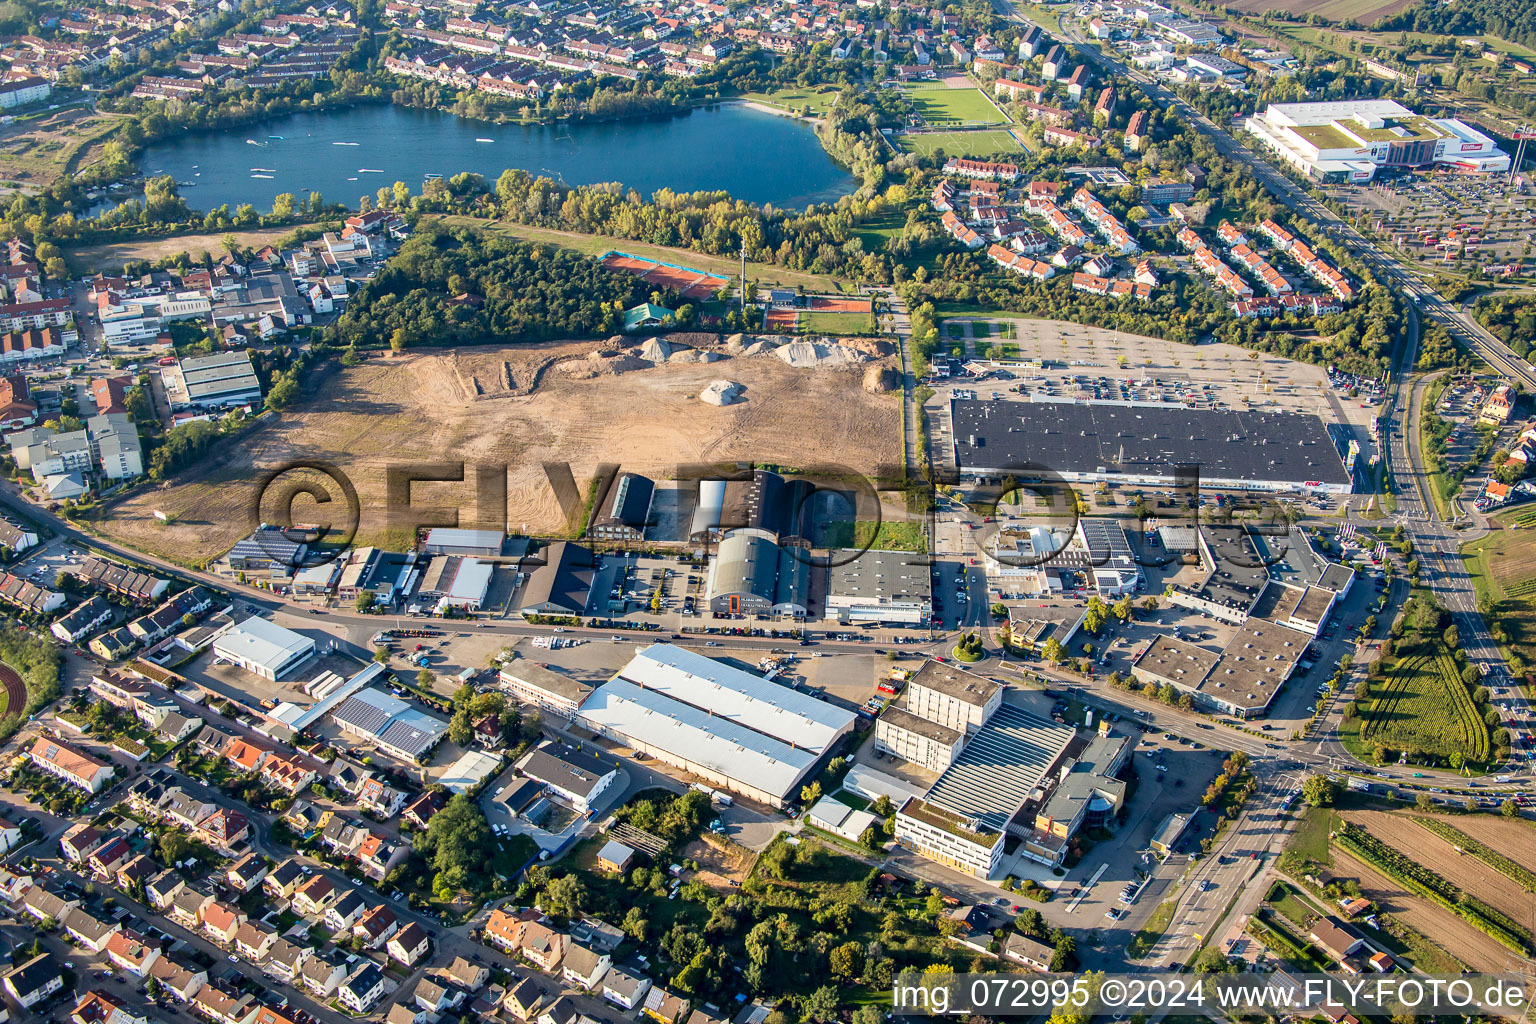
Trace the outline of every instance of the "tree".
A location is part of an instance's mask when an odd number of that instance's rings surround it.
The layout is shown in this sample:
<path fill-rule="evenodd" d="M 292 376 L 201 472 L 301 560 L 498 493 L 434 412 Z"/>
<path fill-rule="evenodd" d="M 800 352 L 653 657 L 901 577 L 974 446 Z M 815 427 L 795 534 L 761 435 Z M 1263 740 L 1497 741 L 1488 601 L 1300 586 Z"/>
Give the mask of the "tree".
<path fill-rule="evenodd" d="M 372 611 L 376 604 L 377 600 L 377 595 L 372 591 L 364 590 L 357 596 L 355 604 L 356 610 L 360 613 L 366 614 Z"/>
<path fill-rule="evenodd" d="M 848 983 L 856 981 L 863 971 L 865 963 L 865 950 L 862 944 L 855 942 L 847 942 L 832 949 L 829 958 L 829 966 L 833 977 Z"/>
<path fill-rule="evenodd" d="M 546 913 L 556 917 L 575 918 L 580 914 L 587 899 L 587 891 L 580 879 L 574 875 L 567 875 L 547 883 L 540 895 L 539 906 Z"/>
<path fill-rule="evenodd" d="M 491 832 L 477 803 L 464 794 L 457 794 L 449 799 L 442 809 L 430 819 L 426 830 L 418 835 L 416 846 L 437 874 L 437 879 L 452 891 L 464 889 L 482 893 L 489 888 L 491 876 L 490 866 Z"/>
<path fill-rule="evenodd" d="M 1503 816 L 1507 818 L 1517 818 L 1520 814 L 1520 809 L 1518 804 L 1512 799 L 1506 799 L 1501 805 L 1500 811 Z"/>
<path fill-rule="evenodd" d="M 436 677 L 429 668 L 422 667 L 417 675 L 417 684 L 420 689 L 432 691 Z"/>
<path fill-rule="evenodd" d="M 474 729 L 468 713 L 467 709 L 461 708 L 454 713 L 450 721 L 448 731 L 449 741 L 461 747 L 467 747 L 474 741 Z"/>
<path fill-rule="evenodd" d="M 1432 810 L 1434 806 L 1432 797 L 1426 792 L 1420 791 L 1415 798 L 1415 806 L 1418 811 L 1427 811 Z"/>
<path fill-rule="evenodd" d="M 375 647 L 373 660 L 380 664 L 387 664 L 390 656 L 389 650 L 383 646 Z"/>
<path fill-rule="evenodd" d="M 1303 797 L 1310 806 L 1317 807 L 1331 807 L 1336 799 L 1336 789 L 1333 781 L 1323 774 L 1313 774 L 1303 784 Z"/>
<path fill-rule="evenodd" d="M 1058 973 L 1075 969 L 1077 962 L 1075 939 L 1064 933 L 1059 933 L 1055 940 L 1050 968 L 1052 972 Z"/>
<path fill-rule="evenodd" d="M 818 988 L 802 999 L 802 1010 L 806 1019 L 817 1022 L 827 1022 L 836 1018 L 838 1007 L 838 997 L 832 986 L 825 985 Z"/>
<path fill-rule="evenodd" d="M 648 920 L 639 906 L 633 906 L 627 912 L 622 922 L 621 927 L 625 934 L 638 943 L 644 943 L 648 925 Z"/>
<path fill-rule="evenodd" d="M 1042 652 L 1045 658 L 1055 664 L 1060 664 L 1065 660 L 1066 654 L 1062 644 L 1055 636 L 1046 640 Z"/>

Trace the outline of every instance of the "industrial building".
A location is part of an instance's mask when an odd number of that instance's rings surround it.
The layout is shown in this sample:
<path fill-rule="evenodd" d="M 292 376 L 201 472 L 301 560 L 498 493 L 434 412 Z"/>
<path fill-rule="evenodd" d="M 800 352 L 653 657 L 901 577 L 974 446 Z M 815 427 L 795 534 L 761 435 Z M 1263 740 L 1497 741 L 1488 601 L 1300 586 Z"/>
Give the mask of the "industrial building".
<path fill-rule="evenodd" d="M 950 406 L 954 462 L 964 477 L 996 483 L 1009 476 L 1025 484 L 1054 475 L 1065 481 L 1153 487 L 1174 487 L 1179 466 L 1197 466 L 1201 484 L 1209 487 L 1264 492 L 1305 491 L 1348 494 L 1353 477 L 1338 454 L 1327 426 L 1316 415 L 1231 409 L 1208 409 L 1083 402 L 1066 403 L 993 401 L 953 399 Z"/>
<path fill-rule="evenodd" d="M 426 556 L 452 555 L 466 557 L 493 558 L 500 556 L 504 535 L 501 531 L 455 528 L 435 528 L 428 531 L 421 545 L 421 553 Z"/>
<path fill-rule="evenodd" d="M 374 744 L 380 749 L 405 761 L 415 761 L 430 751 L 447 733 L 447 723 L 436 717 L 415 709 L 410 704 L 379 689 L 367 688 L 356 692 L 335 708 L 331 716 L 342 731 Z"/>
<path fill-rule="evenodd" d="M 525 614 L 582 615 L 586 610 L 596 572 L 593 552 L 584 546 L 563 541 L 550 543 L 543 551 L 541 557 L 525 560 L 523 564 L 528 574 L 526 582 L 514 599 L 516 613 Z"/>
<path fill-rule="evenodd" d="M 1126 765 L 1132 745 L 1101 722 L 1097 733 L 1081 737 L 1072 725 L 1060 725 L 1002 700 L 1002 687 L 985 678 L 930 662 L 913 678 L 900 708 L 888 708 L 876 726 L 876 748 L 941 773 L 925 794 L 904 798 L 896 819 L 896 837 L 901 844 L 929 858 L 982 878 L 998 877 L 1008 856 L 1022 857 L 1050 867 L 1061 866 L 1073 837 L 1083 828 L 1101 825 L 1123 805 L 1127 787 L 1117 776 Z"/>
<path fill-rule="evenodd" d="M 261 397 L 261 385 L 247 352 L 230 351 L 211 355 L 182 359 L 173 372 L 164 373 L 167 394 L 173 409 L 193 407 L 207 409 L 224 408 L 258 402 Z"/>
<path fill-rule="evenodd" d="M 587 728 L 687 771 L 711 783 L 780 808 L 792 801 L 801 783 L 856 722 L 854 713 L 679 647 L 657 643 L 640 652 L 610 680 L 597 688 L 581 705 L 576 719 Z"/>
<path fill-rule="evenodd" d="M 622 473 L 615 477 L 603 496 L 595 505 L 589 534 L 597 539 L 636 542 L 643 540 L 649 521 L 655 486 L 650 479 L 635 473 Z"/>
<path fill-rule="evenodd" d="M 1145 586 L 1145 576 L 1120 523 L 1105 519 L 1081 519 L 1070 533 L 1040 523 L 1021 527 L 1006 526 L 994 536 L 992 549 L 984 554 L 987 577 L 1002 598 L 1020 598 L 1089 590 L 1108 600 L 1136 592 Z"/>
<path fill-rule="evenodd" d="M 690 542 L 699 544 L 719 540 L 732 530 L 747 529 L 762 531 L 781 541 L 809 538 L 811 532 L 813 495 L 817 492 L 815 486 L 807 480 L 789 480 L 771 471 L 755 469 L 748 478 L 725 480 L 704 480 L 699 482 L 698 499 L 690 527 Z"/>
<path fill-rule="evenodd" d="M 524 658 L 519 658 L 503 666 L 499 673 L 500 687 L 515 696 L 519 702 L 532 705 L 570 718 L 595 688 L 591 684 L 581 681 Z"/>
<path fill-rule="evenodd" d="M 474 611 L 481 608 L 489 591 L 494 569 L 493 563 L 481 559 L 456 555 L 438 555 L 431 560 L 422 576 L 417 592 L 424 602 L 435 601 L 433 613 L 441 615 L 450 608 Z"/>
<path fill-rule="evenodd" d="M 605 762 L 577 750 L 567 749 L 553 742 L 547 742 L 527 752 L 517 763 L 517 768 L 524 776 L 541 784 L 554 795 L 564 800 L 581 813 L 589 813 L 599 805 L 602 797 L 619 777 L 618 764 Z"/>
<path fill-rule="evenodd" d="M 259 617 L 251 617 L 230 627 L 212 643 L 215 656 L 254 674 L 273 681 L 311 657 L 317 649 L 312 639 Z"/>
<path fill-rule="evenodd" d="M 1371 180 L 1381 168 L 1410 169 L 1436 167 L 1470 172 L 1495 173 L 1510 170 L 1510 159 L 1491 137 L 1456 118 L 1432 118 L 1420 116 L 1395 101 L 1381 98 L 1337 101 L 1273 104 L 1247 118 L 1245 126 L 1264 146 L 1311 179 L 1327 182 L 1362 182 Z"/>
<path fill-rule="evenodd" d="M 737 529 L 725 534 L 707 571 L 705 592 L 707 608 L 713 612 L 762 616 L 783 615 L 803 618 L 808 614 L 811 570 L 808 550 L 779 544 L 772 533 L 757 529 Z"/>
<path fill-rule="evenodd" d="M 898 551 L 839 549 L 831 552 L 825 617 L 842 623 L 869 622 L 920 627 L 929 624 L 932 610 L 932 591 L 929 562 L 925 554 Z"/>

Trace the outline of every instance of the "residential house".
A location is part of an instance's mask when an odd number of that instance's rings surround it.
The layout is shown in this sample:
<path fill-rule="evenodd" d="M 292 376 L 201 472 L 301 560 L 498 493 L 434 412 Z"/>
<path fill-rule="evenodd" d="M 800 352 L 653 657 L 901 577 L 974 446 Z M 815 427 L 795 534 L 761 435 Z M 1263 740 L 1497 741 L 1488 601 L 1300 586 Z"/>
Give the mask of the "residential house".
<path fill-rule="evenodd" d="M 111 937 L 122 929 L 117 922 L 104 920 L 80 907 L 69 908 L 58 922 L 74 944 L 93 953 L 102 953 Z"/>
<path fill-rule="evenodd" d="M 269 869 L 268 861 L 265 857 L 253 851 L 240 858 L 225 873 L 230 886 L 241 892 L 251 892 L 267 876 Z"/>
<path fill-rule="evenodd" d="M 93 794 L 100 791 L 114 772 L 112 766 L 71 747 L 61 741 L 43 735 L 35 741 L 29 752 L 31 761 L 34 767 L 63 781 L 67 784 Z"/>
<path fill-rule="evenodd" d="M 300 979 L 300 972 L 303 965 L 313 952 L 309 947 L 294 944 L 285 939 L 280 938 L 272 945 L 263 968 L 287 983 L 294 983 Z"/>
<path fill-rule="evenodd" d="M 386 948 L 391 958 L 407 967 L 413 967 L 427 953 L 430 943 L 427 933 L 419 924 L 412 921 L 388 940 Z"/>
<path fill-rule="evenodd" d="M 531 921 L 526 924 L 518 952 L 525 958 L 546 972 L 553 972 L 565 953 L 568 938 L 564 933 L 557 931 L 538 921 Z"/>
<path fill-rule="evenodd" d="M 25 1010 L 42 1002 L 63 988 L 61 961 L 49 953 L 43 953 L 13 968 L 4 974 L 3 987 Z"/>
<path fill-rule="evenodd" d="M 402 815 L 405 820 L 420 828 L 425 828 L 433 816 L 442 809 L 446 801 L 443 793 L 435 791 L 429 791 L 423 793 L 404 807 Z"/>
<path fill-rule="evenodd" d="M 366 877 L 376 882 L 383 881 L 388 875 L 390 871 L 407 857 L 409 851 L 406 845 L 384 836 L 369 833 L 358 846 L 355 852 L 356 858 Z"/>
<path fill-rule="evenodd" d="M 145 883 L 145 891 L 146 901 L 157 910 L 165 910 L 180 892 L 185 888 L 185 884 L 179 873 L 173 870 L 167 869 Z"/>
<path fill-rule="evenodd" d="M 338 987 L 337 994 L 341 1003 L 354 1013 L 361 1014 L 368 1013 L 384 992 L 385 980 L 383 972 L 370 960 L 364 959 L 359 969 Z"/>
<path fill-rule="evenodd" d="M 125 1004 L 112 995 L 96 990 L 91 990 L 81 997 L 71 1012 L 70 1017 L 73 1024 L 147 1024 L 147 1018 L 134 1012 Z"/>
<path fill-rule="evenodd" d="M 225 808 L 220 808 L 198 825 L 195 831 L 196 837 L 218 852 L 226 856 L 234 856 L 237 848 L 245 843 L 249 835 L 249 821 L 243 813 Z"/>
<path fill-rule="evenodd" d="M 60 850 L 66 860 L 72 863 L 82 865 L 86 863 L 89 857 L 104 841 L 104 835 L 88 823 L 80 822 L 68 828 L 59 840 Z"/>
<path fill-rule="evenodd" d="M 292 904 L 295 911 L 306 916 L 318 916 L 338 897 L 335 888 L 326 875 L 316 874 L 294 892 L 292 899 Z"/>
<path fill-rule="evenodd" d="M 643 1005 L 643 1014 L 648 1018 L 662 1024 L 681 1024 L 686 1017 L 690 1004 L 686 998 L 672 993 L 658 986 L 653 986 L 647 996 Z"/>
<path fill-rule="evenodd" d="M 167 956 L 162 955 L 151 967 L 150 975 L 164 991 L 183 1003 L 190 1002 L 207 982 L 206 972 L 200 969 L 193 970 L 176 963 Z"/>
<path fill-rule="evenodd" d="M 146 978 L 161 954 L 160 948 L 135 932 L 124 929 L 114 934 L 108 941 L 105 952 L 115 967 L 142 979 Z"/>
<path fill-rule="evenodd" d="M 273 898 L 286 899 L 291 898 L 307 877 L 296 860 L 284 861 L 263 878 L 263 887 Z"/>
<path fill-rule="evenodd" d="M 205 907 L 202 916 L 202 929 L 209 937 L 222 946 L 229 946 L 233 943 L 235 935 L 247 919 L 243 911 L 224 903 L 215 900 Z"/>
<path fill-rule="evenodd" d="M 382 820 L 387 820 L 399 812 L 406 802 L 407 794 L 386 784 L 378 778 L 369 778 L 363 782 L 357 795 L 358 808 Z"/>
<path fill-rule="evenodd" d="M 470 993 L 479 991 L 489 980 L 489 969 L 483 965 L 472 961 L 462 956 L 457 956 L 447 969 L 446 974 L 459 986 Z"/>
<path fill-rule="evenodd" d="M 315 780 L 316 772 L 297 756 L 287 757 L 273 753 L 262 765 L 259 772 L 263 783 L 291 797 L 299 794 Z"/>
<path fill-rule="evenodd" d="M 325 911 L 325 924 L 334 933 L 348 932 L 367 910 L 367 904 L 356 891 L 352 890 L 342 895 Z"/>
<path fill-rule="evenodd" d="M 612 965 L 612 959 L 608 954 L 595 951 L 573 941 L 567 945 L 562 961 L 562 975 L 566 983 L 577 986 L 586 991 L 593 991 Z"/>
<path fill-rule="evenodd" d="M 399 929 L 398 919 L 392 910 L 386 905 L 381 904 L 366 912 L 352 927 L 353 937 L 362 940 L 369 949 L 377 949 L 392 935 Z"/>
<path fill-rule="evenodd" d="M 343 966 L 317 955 L 312 955 L 304 960 L 299 971 L 300 979 L 305 989 L 318 996 L 328 999 L 338 988 L 346 977 L 346 972 Z"/>
<path fill-rule="evenodd" d="M 530 977 L 525 977 L 515 985 L 509 986 L 502 1000 L 502 1006 L 518 1019 L 525 1021 L 535 1020 L 538 1009 L 542 1002 L 544 994 L 541 986 Z"/>
<path fill-rule="evenodd" d="M 424 976 L 418 983 L 412 995 L 415 1006 L 425 1013 L 432 1014 L 440 1014 L 443 1010 L 456 1005 L 463 995 L 450 987 L 431 977 Z"/>
<path fill-rule="evenodd" d="M 167 914 L 172 920 L 186 928 L 194 930 L 201 927 L 203 914 L 213 902 L 213 896 L 188 886 L 184 886 L 172 900 L 166 910 Z"/>
<path fill-rule="evenodd" d="M 611 967 L 603 977 L 601 983 L 601 994 L 604 999 L 626 1010 L 632 1010 L 642 1005 L 652 985 L 651 980 L 641 975 L 633 974 L 620 967 Z"/>
<path fill-rule="evenodd" d="M 251 963 L 258 963 L 266 957 L 279 938 L 276 929 L 259 921 L 246 920 L 235 932 L 233 943 L 236 952 Z"/>
<path fill-rule="evenodd" d="M 260 1006 L 250 995 L 237 995 L 229 993 L 214 985 L 208 984 L 203 986 L 193 998 L 192 1004 L 195 1011 L 214 1024 L 252 1024 Z"/>

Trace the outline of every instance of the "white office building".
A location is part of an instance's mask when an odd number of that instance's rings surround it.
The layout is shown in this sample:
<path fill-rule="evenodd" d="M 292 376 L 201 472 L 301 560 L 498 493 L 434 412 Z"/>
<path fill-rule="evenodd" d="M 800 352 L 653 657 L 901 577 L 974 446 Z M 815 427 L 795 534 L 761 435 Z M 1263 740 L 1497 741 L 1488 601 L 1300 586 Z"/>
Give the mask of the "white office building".
<path fill-rule="evenodd" d="M 312 639 L 258 617 L 252 617 L 231 627 L 213 643 L 214 656 L 271 681 L 303 662 L 315 653 L 316 647 Z"/>

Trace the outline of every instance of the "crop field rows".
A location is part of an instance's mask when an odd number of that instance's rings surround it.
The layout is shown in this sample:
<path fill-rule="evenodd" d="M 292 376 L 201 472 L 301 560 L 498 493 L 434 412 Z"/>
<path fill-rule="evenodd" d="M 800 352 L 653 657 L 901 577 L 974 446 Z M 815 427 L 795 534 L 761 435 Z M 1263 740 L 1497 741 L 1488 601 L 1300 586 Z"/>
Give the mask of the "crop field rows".
<path fill-rule="evenodd" d="M 1397 664 L 1388 678 L 1373 691 L 1373 696 L 1360 728 L 1361 740 L 1369 744 L 1448 756 L 1459 753 L 1469 761 L 1483 762 L 1489 755 L 1489 733 L 1449 653 L 1442 650 L 1433 655 L 1419 653 Z"/>

